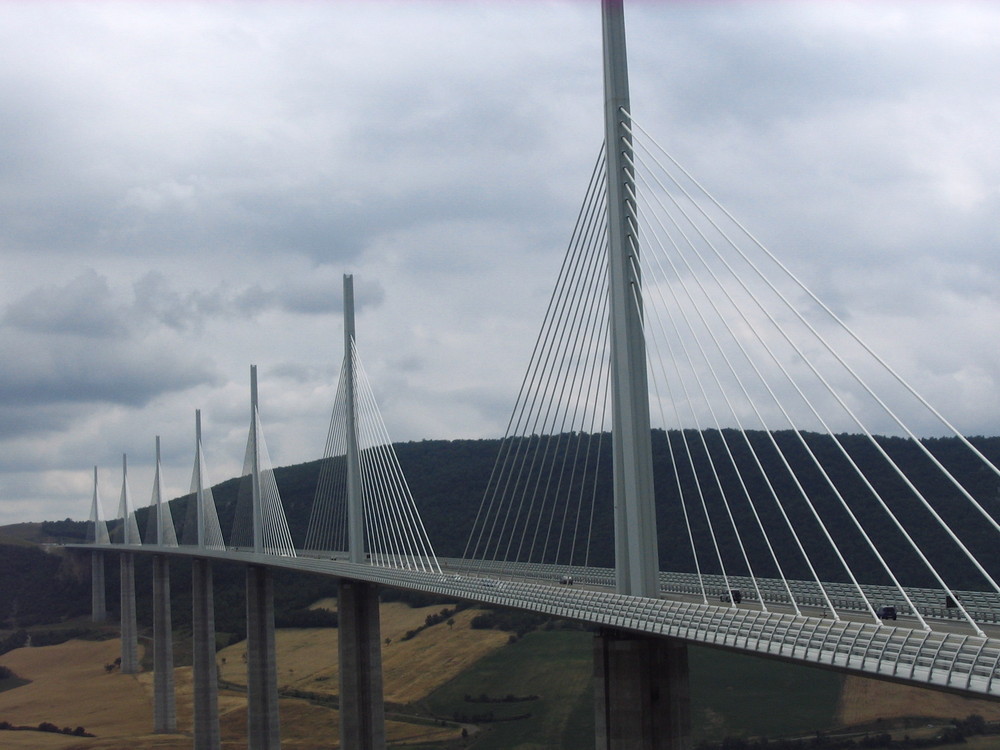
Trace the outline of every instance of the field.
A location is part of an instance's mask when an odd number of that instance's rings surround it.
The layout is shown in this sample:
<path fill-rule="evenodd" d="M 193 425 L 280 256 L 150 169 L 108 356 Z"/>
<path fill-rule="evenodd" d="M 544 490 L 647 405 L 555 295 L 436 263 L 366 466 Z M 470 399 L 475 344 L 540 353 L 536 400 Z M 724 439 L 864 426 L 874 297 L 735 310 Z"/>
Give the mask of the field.
<path fill-rule="evenodd" d="M 964 718 L 972 714 L 978 714 L 988 721 L 1000 721 L 1000 701 L 970 699 L 948 693 L 921 689 L 888 682 L 849 676 L 845 680 L 837 715 L 838 723 L 848 726 L 866 724 L 896 717 L 919 717 Z"/>
<path fill-rule="evenodd" d="M 515 643 L 494 652 L 432 693 L 426 701 L 427 707 L 437 715 L 447 718 L 458 718 L 481 724 L 483 732 L 474 745 L 477 750 L 531 750 L 556 747 L 575 748 L 593 745 L 591 634 L 585 632 L 555 630 L 530 633 Z M 490 722 L 475 722 L 476 715 L 493 715 Z M 522 700 L 504 701 L 507 696 Z"/>
<path fill-rule="evenodd" d="M 422 630 L 410 639 L 404 640 L 405 634 L 424 625 L 427 616 L 439 613 L 443 606 L 412 608 L 400 602 L 382 604 L 380 610 L 385 701 L 403 705 L 420 700 L 437 687 L 467 669 L 478 660 L 506 643 L 508 636 L 501 631 L 471 630 L 468 623 L 480 610 L 465 610 L 454 614 L 452 626 L 444 622 Z M 278 630 L 276 636 L 278 651 L 278 680 L 280 688 L 291 688 L 327 694 L 338 693 L 338 630 L 321 628 Z M 245 686 L 245 644 L 241 642 L 220 650 L 220 678 Z"/>
<path fill-rule="evenodd" d="M 385 689 L 390 720 L 386 729 L 392 746 L 421 750 L 459 745 L 485 750 L 530 750 L 589 747 L 593 744 L 592 634 L 580 630 L 542 629 L 509 643 L 509 633 L 469 628 L 477 610 L 461 611 L 430 627 L 423 627 L 429 615 L 439 614 L 443 606 L 416 608 L 391 602 L 381 608 Z M 939 724 L 975 713 L 989 720 L 1000 720 L 1000 701 L 980 701 L 693 646 L 690 652 L 694 741 L 717 741 L 725 737 L 812 736 L 817 731 L 856 726 L 860 732 L 898 729 L 912 736 L 932 736 Z M 19 649 L 0 656 L 0 663 L 31 683 L 0 687 L 0 721 L 35 726 L 44 721 L 72 729 L 79 726 L 98 736 L 93 739 L 35 732 L 1 732 L 0 747 L 64 750 L 123 750 L 139 746 L 163 750 L 190 748 L 191 708 L 191 669 L 183 666 L 175 670 L 180 735 L 152 735 L 152 689 L 150 672 L 130 677 L 104 668 L 118 656 L 119 641 L 73 641 L 57 646 Z M 321 698 L 338 693 L 336 629 L 293 629 L 277 631 L 279 684 L 282 691 L 306 691 Z M 338 747 L 338 713 L 331 706 L 284 696 L 280 703 L 283 746 L 295 750 Z M 219 651 L 220 676 L 238 687 L 220 692 L 221 725 L 226 749 L 246 746 L 244 643 Z M 996 750 L 1000 745 L 997 736 L 969 739 L 973 750 Z M 459 740 L 463 725 L 470 736 L 466 743 Z"/>

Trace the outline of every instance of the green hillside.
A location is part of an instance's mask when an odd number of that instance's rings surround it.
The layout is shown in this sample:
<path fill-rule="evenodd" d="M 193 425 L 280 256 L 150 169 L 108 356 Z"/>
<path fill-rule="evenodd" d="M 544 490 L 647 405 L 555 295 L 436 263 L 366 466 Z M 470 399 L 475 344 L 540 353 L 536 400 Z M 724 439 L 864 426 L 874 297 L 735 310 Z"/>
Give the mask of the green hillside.
<path fill-rule="evenodd" d="M 45 540 L 81 541 L 87 537 L 87 523 L 64 520 L 0 528 L 0 623 L 11 629 L 86 613 L 89 606 L 88 570 L 63 555 L 43 552 L 38 543 Z M 462 556 L 501 443 L 497 439 L 405 442 L 394 447 L 438 555 Z M 904 582 L 914 585 L 934 585 L 921 564 L 858 484 L 832 437 L 807 434 L 804 442 L 830 465 L 829 473 Z M 908 440 L 881 437 L 882 448 L 916 477 L 916 483 L 933 499 L 936 509 L 983 560 L 996 559 L 989 529 L 956 491 L 933 474 L 927 461 Z M 873 479 L 927 554 L 958 588 L 981 588 L 981 579 L 919 506 L 904 497 L 905 488 L 894 473 L 884 469 Z M 653 432 L 661 567 L 668 570 L 693 571 L 677 494 L 677 484 L 666 447 L 668 435 L 659 430 Z M 315 461 L 274 470 L 294 541 L 300 545 L 305 537 L 321 462 Z M 826 484 L 810 465 L 799 439 L 790 433 L 775 433 L 774 439 L 797 464 L 804 487 L 837 538 L 847 538 L 852 524 Z M 956 473 L 993 513 L 1000 515 L 1000 483 L 994 475 L 982 470 L 956 438 L 924 441 L 943 464 Z M 611 566 L 614 556 L 607 451 L 593 467 L 599 497 L 589 538 L 579 545 L 588 549 L 590 564 Z M 216 566 L 217 615 L 221 632 L 241 633 L 242 567 L 221 565 Z M 827 580 L 844 580 L 844 575 L 803 502 L 786 505 L 822 577 Z M 304 575 L 279 574 L 279 608 L 299 609 L 329 591 L 330 582 Z M 741 463 L 747 460 L 745 441 L 728 432 L 708 431 L 703 434 L 672 432 L 669 439 L 704 442 L 719 467 L 727 446 Z M 232 528 L 241 479 L 231 479 L 212 488 L 225 535 Z M 775 478 L 777 489 L 792 499 L 796 496 L 780 469 L 766 433 L 749 433 L 748 437 Z M 795 548 L 774 505 L 760 501 L 758 508 L 776 547 L 785 554 Z M 173 562 L 173 588 L 179 625 L 184 628 L 190 584 L 185 563 Z M 878 466 L 876 450 L 861 436 L 841 435 L 836 438 L 860 466 Z M 192 496 L 170 501 L 179 539 L 194 513 Z M 858 577 L 871 583 L 887 583 L 874 558 L 859 549 Z M 738 548 L 730 525 L 715 525 L 720 547 L 732 556 Z M 1000 438 L 976 438 L 972 440 L 983 453 L 1000 463 Z M 746 502 L 732 507 L 736 525 L 743 530 L 756 526 Z M 767 560 L 762 538 L 750 533 L 743 538 L 752 559 Z M 702 487 L 707 506 L 721 517 L 721 494 L 716 487 Z M 802 562 L 792 555 L 782 562 L 791 577 L 809 578 Z M 734 496 L 740 496 L 735 472 L 720 471 L 720 485 Z M 574 434 L 552 443 L 568 453 L 586 436 Z M 691 514 L 692 531 L 698 538 L 708 537 L 703 515 Z M 760 500 L 767 497 L 766 487 L 747 474 L 748 490 Z M 117 565 L 109 563 L 107 571 L 109 591 L 117 590 Z M 138 558 L 137 581 L 147 580 L 148 559 Z M 680 485 L 690 491 L 694 477 L 679 466 Z M 140 530 L 145 530 L 147 507 L 137 511 Z M 764 565 L 756 570 L 759 575 L 776 575 Z M 713 573 L 712 563 L 703 561 L 702 572 Z M 729 570 L 741 574 L 740 563 Z"/>

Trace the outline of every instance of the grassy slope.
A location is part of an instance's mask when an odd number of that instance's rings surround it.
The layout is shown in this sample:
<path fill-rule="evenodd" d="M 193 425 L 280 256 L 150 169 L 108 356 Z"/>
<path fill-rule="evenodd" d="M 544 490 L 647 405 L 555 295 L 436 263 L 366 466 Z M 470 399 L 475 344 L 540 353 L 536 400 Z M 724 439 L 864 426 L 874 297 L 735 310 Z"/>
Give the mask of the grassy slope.
<path fill-rule="evenodd" d="M 766 736 L 775 737 L 799 732 L 806 733 L 828 729 L 835 725 L 837 708 L 843 677 L 833 672 L 707 648 L 690 647 L 689 651 L 692 699 L 692 721 L 696 740 L 716 740 L 728 736 Z"/>
<path fill-rule="evenodd" d="M 482 724 L 485 730 L 473 747 L 482 750 L 532 750 L 536 748 L 577 748 L 593 742 L 592 646 L 590 633 L 567 631 L 541 631 L 489 655 L 432 694 L 425 703 L 437 714 L 450 719 L 456 713 L 470 715 L 492 711 L 497 718 L 532 712 L 530 719 Z M 828 729 L 834 724 L 842 679 L 834 673 L 708 649 L 692 648 L 690 652 L 693 727 L 696 741 L 733 736 L 778 735 Z M 490 697 L 538 694 L 538 701 L 507 703 L 471 703 L 464 700 L 465 695 L 478 696 L 484 692 Z M 794 710 L 790 710 L 790 696 L 794 696 Z"/>
<path fill-rule="evenodd" d="M 387 679 L 386 697 L 399 702 L 413 701 L 448 719 L 456 712 L 471 714 L 492 712 L 498 717 L 530 713 L 531 717 L 509 722 L 484 722 L 469 746 L 483 750 L 522 750 L 589 747 L 593 741 L 591 634 L 578 631 L 538 631 L 508 646 L 506 633 L 470 630 L 465 612 L 450 629 L 445 623 L 426 629 L 409 641 L 394 642 L 385 649 L 387 663 L 396 662 L 395 678 Z M 139 738 L 150 747 L 169 748 L 189 746 L 189 738 L 149 736 L 151 717 L 151 674 L 133 677 L 106 673 L 102 666 L 117 655 L 118 641 L 72 641 L 61 646 L 17 650 L 3 656 L 2 662 L 33 683 L 0 693 L 0 719 L 35 725 L 41 721 L 84 727 L 101 735 L 86 747 L 120 750 Z M 691 648 L 692 715 L 696 741 L 733 736 L 807 734 L 834 726 L 843 677 L 834 673 L 708 649 Z M 320 692 L 337 692 L 335 630 L 278 631 L 281 684 L 298 684 Z M 281 700 L 283 743 L 290 748 L 328 747 L 339 731 L 337 712 L 298 700 Z M 903 688 L 882 682 L 866 681 L 860 701 L 882 716 L 936 715 Z M 458 730 L 404 722 L 389 722 L 390 738 L 411 748 L 441 748 Z M 222 692 L 223 731 L 234 748 L 245 741 L 245 693 Z M 398 603 L 385 608 L 384 632 L 397 635 L 419 623 L 433 608 L 413 611 Z M 190 668 L 177 668 L 178 710 L 182 730 L 190 728 Z M 918 696 L 953 700 L 935 708 L 938 715 L 961 717 L 977 711 L 975 705 L 940 694 L 919 690 Z M 538 694 L 537 701 L 467 703 L 465 694 L 477 697 L 485 693 L 491 699 Z M 45 747 L 81 747 L 78 741 L 37 736 Z M 245 673 L 238 651 L 229 651 L 234 674 Z M 860 689 L 850 677 L 845 698 Z M 981 748 L 997 747 L 997 738 L 990 738 Z M 407 661 L 416 665 L 408 672 L 402 667 Z M 28 743 L 33 738 L 19 735 L 15 739 Z M 998 710 L 1000 703 L 984 704 Z"/>
<path fill-rule="evenodd" d="M 16 546 L 33 546 L 46 541 L 46 537 L 42 532 L 41 527 L 41 523 L 20 523 L 3 526 L 0 526 L 0 544 L 6 544 Z"/>
<path fill-rule="evenodd" d="M 953 694 L 853 676 L 846 676 L 838 713 L 839 723 L 849 726 L 870 723 L 897 717 L 918 717 L 964 718 L 972 714 L 982 715 L 987 721 L 1000 721 L 1000 701 L 968 698 Z"/>
<path fill-rule="evenodd" d="M 581 717 L 577 708 L 582 703 L 590 704 L 591 650 L 591 634 L 575 631 L 541 631 L 529 634 L 519 641 L 493 652 L 431 694 L 425 704 L 437 715 L 450 719 L 456 712 L 470 715 L 491 712 L 498 718 L 530 713 L 530 718 L 514 721 L 499 721 L 483 724 L 484 731 L 472 745 L 479 750 L 528 750 L 568 746 L 563 744 L 571 716 L 583 718 L 590 726 L 576 726 L 572 747 L 586 747 L 593 743 L 593 718 L 589 710 Z M 538 700 L 509 703 L 471 703 L 464 700 L 464 695 L 478 696 L 483 693 L 492 698 L 501 698 L 509 694 L 517 696 L 539 695 Z"/>

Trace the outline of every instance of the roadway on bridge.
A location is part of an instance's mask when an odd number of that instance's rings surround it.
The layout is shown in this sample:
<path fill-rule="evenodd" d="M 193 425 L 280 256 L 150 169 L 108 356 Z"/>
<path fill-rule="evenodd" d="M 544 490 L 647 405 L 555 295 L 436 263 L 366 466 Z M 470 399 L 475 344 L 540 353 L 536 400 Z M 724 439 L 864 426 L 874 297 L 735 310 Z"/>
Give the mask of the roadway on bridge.
<path fill-rule="evenodd" d="M 797 615 L 786 605 L 770 605 L 767 611 L 751 601 L 735 606 L 723 602 L 706 604 L 700 595 L 672 593 L 658 599 L 619 594 L 607 585 L 560 585 L 557 578 L 542 566 L 538 576 L 497 577 L 498 567 L 490 571 L 474 570 L 472 562 L 434 571 L 384 567 L 367 563 L 352 563 L 327 556 L 279 556 L 243 551 L 164 545 L 68 545 L 93 552 L 125 552 L 195 558 L 297 571 L 360 581 L 494 606 L 507 607 L 648 636 L 675 638 L 690 643 L 723 648 L 974 695 L 1000 698 L 1000 642 L 994 630 L 988 638 L 979 638 L 959 621 L 936 622 L 934 631 L 916 628 L 914 619 L 897 620 L 897 628 L 874 622 L 862 612 L 851 612 L 837 620 L 814 608 L 817 616 Z"/>
<path fill-rule="evenodd" d="M 609 584 L 585 583 L 561 583 L 562 576 L 552 576 L 549 571 L 531 575 L 496 572 L 496 574 L 470 571 L 468 563 L 441 560 L 442 571 L 450 575 L 479 577 L 485 580 L 531 583 L 543 583 L 597 592 L 614 592 L 614 586 Z M 659 598 L 665 601 L 723 607 L 727 609 L 762 611 L 793 615 L 797 614 L 793 605 L 769 601 L 763 608 L 758 600 L 746 597 L 738 604 L 731 601 L 706 599 L 699 595 L 674 592 L 661 592 Z M 866 624 L 873 623 L 912 630 L 925 631 L 924 627 L 914 615 L 898 614 L 896 620 L 878 620 L 866 611 L 837 610 L 837 618 L 844 621 Z M 955 618 L 934 617 L 925 615 L 925 619 L 934 631 L 964 635 L 975 635 L 975 631 L 967 621 Z M 804 616 L 822 619 L 831 618 L 829 610 L 820 606 L 800 604 L 799 609 Z M 1000 638 L 1000 625 L 978 623 L 989 638 Z"/>

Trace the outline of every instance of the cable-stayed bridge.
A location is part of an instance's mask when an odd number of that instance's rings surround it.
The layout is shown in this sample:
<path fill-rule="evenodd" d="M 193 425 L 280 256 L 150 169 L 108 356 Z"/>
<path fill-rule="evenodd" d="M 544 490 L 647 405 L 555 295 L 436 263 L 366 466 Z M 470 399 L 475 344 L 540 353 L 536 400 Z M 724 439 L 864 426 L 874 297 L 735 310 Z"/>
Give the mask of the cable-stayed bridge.
<path fill-rule="evenodd" d="M 224 560 L 247 565 L 249 745 L 260 749 L 280 746 L 274 647 L 272 569 L 328 574 L 339 581 L 342 744 L 346 747 L 384 747 L 377 589 L 386 585 L 594 623 L 598 747 L 686 747 L 689 743 L 686 643 L 698 643 L 979 696 L 1000 697 L 1000 471 L 978 445 L 964 437 L 721 206 L 632 116 L 628 93 L 621 3 L 604 3 L 606 134 L 496 462 L 481 498 L 455 498 L 478 506 L 462 556 L 439 559 L 381 419 L 355 340 L 352 279 L 346 276 L 344 361 L 308 529 L 296 547 L 267 453 L 252 368 L 250 430 L 232 529 L 225 535 L 212 497 L 197 419 L 195 465 L 180 538 L 161 488 L 159 458 L 145 534 L 141 539 L 124 466 L 117 522 L 108 530 L 95 482 L 91 516 L 95 619 L 104 617 L 104 555 L 120 555 L 123 672 L 136 671 L 134 554 L 154 554 L 155 728 L 174 732 L 168 556 L 192 557 L 194 586 L 195 747 L 218 747 L 211 561 Z M 596 543 L 611 539 L 614 561 L 601 559 Z"/>

